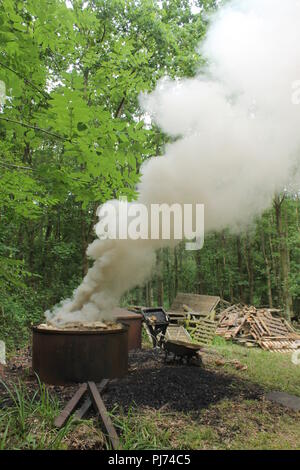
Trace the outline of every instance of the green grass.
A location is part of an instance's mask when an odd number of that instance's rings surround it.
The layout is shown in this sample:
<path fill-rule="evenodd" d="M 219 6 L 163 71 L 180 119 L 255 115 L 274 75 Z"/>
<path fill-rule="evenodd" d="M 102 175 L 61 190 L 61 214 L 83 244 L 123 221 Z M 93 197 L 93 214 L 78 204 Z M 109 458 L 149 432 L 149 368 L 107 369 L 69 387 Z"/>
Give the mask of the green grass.
<path fill-rule="evenodd" d="M 166 450 L 171 449 L 194 450 L 241 450 L 245 449 L 262 450 L 274 449 L 300 450 L 300 438 L 299 417 L 296 413 L 292 415 L 279 411 L 273 412 L 268 403 L 258 403 L 253 400 L 245 400 L 244 402 L 235 404 L 229 400 L 224 400 L 203 410 L 198 417 L 192 415 L 175 412 L 170 413 L 153 410 L 144 410 L 133 408 L 126 414 L 119 410 L 115 410 L 112 416 L 115 425 L 121 435 L 122 448 L 126 450 Z"/>
<path fill-rule="evenodd" d="M 217 448 L 218 436 L 215 430 L 208 426 L 203 425 L 201 426 L 195 426 L 188 425 L 178 438 L 180 448 L 185 450 L 196 449 L 201 450 Z"/>
<path fill-rule="evenodd" d="M 190 420 L 183 432 L 173 438 L 177 440 L 179 448 L 190 449 L 240 450 L 272 450 L 274 449 L 299 450 L 300 446 L 300 433 L 298 417 L 283 413 L 273 412 L 266 403 L 258 405 L 256 401 L 248 400 L 235 405 L 227 399 L 209 409 L 205 410 L 198 420 Z M 203 424 L 202 421 L 210 420 L 211 413 L 215 417 L 210 421 L 210 425 Z"/>
<path fill-rule="evenodd" d="M 278 390 L 287 392 L 295 395 L 300 396 L 300 365 L 293 364 L 291 358 L 291 353 L 282 354 L 265 351 L 259 348 L 248 348 L 228 342 L 221 338 L 216 337 L 213 344 L 213 348 L 226 360 L 230 360 L 237 359 L 243 364 L 247 365 L 247 371 L 237 371 L 233 365 L 227 364 L 224 367 L 225 370 L 235 375 L 246 378 L 259 385 L 267 390 Z"/>
<path fill-rule="evenodd" d="M 25 385 L 20 382 L 12 387 L 8 387 L 5 383 L 1 381 L 1 386 L 5 388 L 7 393 L 5 400 L 9 400 L 9 405 L 2 399 L 4 402 L 0 409 L 0 449 L 29 449 L 33 450 L 46 449 L 61 449 L 65 448 L 63 440 L 72 425 L 71 419 L 65 427 L 58 431 L 54 429 L 52 423 L 59 410 L 59 404 L 57 400 L 49 395 L 49 393 L 44 384 L 39 381 L 39 386 L 37 390 L 34 394 L 30 395 Z"/>
<path fill-rule="evenodd" d="M 142 341 L 143 347 L 144 349 L 148 349 L 153 347 L 153 344 L 148 335 L 144 326 L 143 324 L 142 333 Z"/>
<path fill-rule="evenodd" d="M 299 413 L 287 411 L 267 401 L 225 399 L 203 410 L 196 418 L 192 415 L 173 412 L 162 412 L 152 409 L 142 410 L 134 407 L 126 414 L 118 409 L 113 410 L 112 417 L 121 434 L 121 441 L 124 449 L 227 449 L 300 449 L 300 439 Z M 291 360 L 291 354 L 280 354 L 267 352 L 257 348 L 253 349 L 240 346 L 226 341 L 222 338 L 215 337 L 212 348 L 217 354 L 216 358 L 221 357 L 225 359 L 225 365 L 220 367 L 213 364 L 204 366 L 214 370 L 231 374 L 253 383 L 266 390 L 281 390 L 300 396 L 300 366 L 295 366 Z M 226 363 L 235 359 L 248 367 L 245 371 L 236 370 L 234 364 Z"/>
<path fill-rule="evenodd" d="M 115 408 L 111 414 L 113 421 L 121 436 L 120 442 L 123 450 L 147 450 L 156 449 L 156 450 L 171 449 L 170 445 L 171 431 L 164 421 L 164 417 L 158 412 L 151 410 L 147 410 L 147 412 L 137 413 L 135 407 L 133 407 L 125 414 L 122 409 Z"/>
<path fill-rule="evenodd" d="M 112 410 L 111 416 L 120 436 L 121 445 L 125 450 L 210 449 L 300 449 L 300 438 L 299 413 L 293 412 L 273 404 L 265 400 L 250 400 L 234 397 L 224 399 L 201 410 L 197 414 L 174 412 L 136 407 L 133 403 L 128 413 L 118 407 Z M 61 405 L 55 397 L 50 395 L 46 386 L 40 382 L 36 392 L 30 394 L 26 386 L 21 382 L 9 388 L 2 383 L 2 387 L 6 387 L 6 399 L 0 406 L 0 449 L 33 449 L 108 448 L 107 444 L 96 420 L 71 420 L 60 431 L 54 428 L 53 421 L 61 409 Z M 296 366 L 292 363 L 290 354 L 275 354 L 257 349 L 249 349 L 225 341 L 221 338 L 215 338 L 212 348 L 216 354 L 209 355 L 211 359 L 205 366 L 208 370 L 237 376 L 251 383 L 255 383 L 266 390 L 282 390 L 300 396 L 300 366 Z M 243 371 L 237 370 L 230 361 L 236 359 L 248 368 Z M 217 366 L 214 361 L 219 358 L 225 359 L 225 365 Z"/>

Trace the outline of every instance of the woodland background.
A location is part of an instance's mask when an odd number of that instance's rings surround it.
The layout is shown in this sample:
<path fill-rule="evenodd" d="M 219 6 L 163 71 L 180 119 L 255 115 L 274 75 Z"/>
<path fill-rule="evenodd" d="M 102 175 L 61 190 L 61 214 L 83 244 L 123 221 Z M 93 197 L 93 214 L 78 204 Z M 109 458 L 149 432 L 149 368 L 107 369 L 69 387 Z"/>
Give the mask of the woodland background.
<path fill-rule="evenodd" d="M 30 323 L 40 321 L 44 311 L 72 293 L 88 269 L 89 261 L 84 252 L 94 237 L 95 210 L 99 204 L 122 195 L 134 200 L 141 164 L 151 156 L 163 154 L 164 146 L 168 139 L 157 127 L 146 124 L 138 104 L 139 92 L 152 90 L 161 76 L 168 75 L 174 78 L 192 76 L 205 64 L 195 49 L 205 34 L 211 12 L 216 8 L 216 1 L 160 0 L 89 0 L 85 1 L 33 0 L 1 0 L 0 5 L 0 79 L 6 85 L 6 100 L 0 106 L 0 338 L 5 340 L 9 348 L 20 345 L 27 340 Z M 273 206 L 240 234 L 226 232 L 208 234 L 202 251 L 188 253 L 181 244 L 174 250 L 165 249 L 158 252 L 156 269 L 151 280 L 144 286 L 136 288 L 125 296 L 123 303 L 170 305 L 177 291 L 195 292 L 221 296 L 224 300 L 282 308 L 286 317 L 300 320 L 300 297 L 299 260 L 300 256 L 299 191 L 293 189 L 274 195 Z"/>

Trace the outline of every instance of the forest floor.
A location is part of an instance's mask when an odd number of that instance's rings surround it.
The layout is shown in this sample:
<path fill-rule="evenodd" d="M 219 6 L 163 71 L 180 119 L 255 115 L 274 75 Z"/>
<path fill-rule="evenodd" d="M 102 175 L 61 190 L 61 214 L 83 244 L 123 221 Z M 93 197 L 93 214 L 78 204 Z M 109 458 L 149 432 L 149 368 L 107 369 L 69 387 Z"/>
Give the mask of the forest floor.
<path fill-rule="evenodd" d="M 300 397 L 300 366 L 293 365 L 290 355 L 274 354 L 256 349 L 251 350 L 216 339 L 214 345 L 202 354 L 203 366 L 164 362 L 164 356 L 160 351 L 147 348 L 130 354 L 128 375 L 122 379 L 112 381 L 102 396 L 119 432 L 123 448 L 128 450 L 141 449 L 300 449 L 300 413 L 268 401 L 264 396 L 268 390 L 282 390 Z M 79 421 L 71 420 L 58 432 L 53 425 L 54 418 L 77 389 L 73 386 L 65 387 L 47 386 L 38 383 L 30 368 L 30 347 L 19 351 L 10 358 L 2 378 L 3 382 L 0 388 L 0 449 L 105 449 L 107 445 L 93 412 L 84 420 Z"/>

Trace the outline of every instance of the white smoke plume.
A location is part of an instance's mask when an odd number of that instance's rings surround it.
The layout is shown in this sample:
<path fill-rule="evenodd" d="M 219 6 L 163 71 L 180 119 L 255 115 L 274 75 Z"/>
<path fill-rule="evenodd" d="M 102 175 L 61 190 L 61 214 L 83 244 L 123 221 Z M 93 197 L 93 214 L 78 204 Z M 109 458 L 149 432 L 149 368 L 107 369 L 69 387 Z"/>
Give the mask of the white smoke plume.
<path fill-rule="evenodd" d="M 140 102 L 144 109 L 166 133 L 178 138 L 166 147 L 165 156 L 151 159 L 142 169 L 142 177 L 138 188 L 139 201 L 148 205 L 152 203 L 203 203 L 205 207 L 205 231 L 218 230 L 227 227 L 242 228 L 270 205 L 275 192 L 282 190 L 298 171 L 300 156 L 300 107 L 293 103 L 293 86 L 300 78 L 300 2 L 296 0 L 242 0 L 231 2 L 221 9 L 212 20 L 206 39 L 199 52 L 207 58 L 207 67 L 194 78 L 177 81 L 161 80 L 154 92 L 141 97 Z M 88 247 L 88 254 L 95 262 L 72 298 L 51 313 L 47 312 L 48 319 L 54 322 L 79 321 L 91 321 L 108 318 L 110 311 L 125 291 L 145 281 L 150 275 L 155 259 L 155 249 L 161 244 L 150 241 L 104 241 L 96 240 Z"/>

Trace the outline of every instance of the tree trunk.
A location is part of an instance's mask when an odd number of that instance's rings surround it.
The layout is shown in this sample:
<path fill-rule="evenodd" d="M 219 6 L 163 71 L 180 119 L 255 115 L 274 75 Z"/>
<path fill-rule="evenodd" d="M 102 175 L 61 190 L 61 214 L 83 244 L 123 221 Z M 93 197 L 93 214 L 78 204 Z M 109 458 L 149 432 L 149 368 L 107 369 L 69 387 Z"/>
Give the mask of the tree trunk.
<path fill-rule="evenodd" d="M 222 277 L 222 269 L 220 265 L 219 253 L 217 249 L 215 255 L 215 258 L 216 272 L 217 286 L 219 294 L 219 295 L 223 300 L 224 298 L 223 282 Z M 218 234 L 215 234 L 216 247 L 218 247 L 220 242 L 219 239 Z"/>
<path fill-rule="evenodd" d="M 149 307 L 152 307 L 154 302 L 153 295 L 153 288 L 152 281 L 149 281 L 149 289 L 148 287 L 149 295 Z"/>
<path fill-rule="evenodd" d="M 288 270 L 290 273 L 290 252 L 288 244 L 288 212 L 286 207 L 284 210 L 284 211 L 285 231 L 284 229 L 285 240 L 285 244 L 287 256 L 287 260 Z"/>
<path fill-rule="evenodd" d="M 274 275 L 276 286 L 277 304 L 279 305 L 281 302 L 281 292 L 280 273 L 280 268 L 277 261 L 274 250 L 274 242 L 272 236 L 272 229 L 275 222 L 272 214 L 271 219 L 269 219 L 269 244 L 271 261 L 272 269 Z M 274 296 L 273 294 L 273 298 L 274 300 Z"/>
<path fill-rule="evenodd" d="M 236 239 L 237 257 L 238 266 L 239 278 L 240 282 L 243 280 L 244 275 L 243 277 L 242 261 L 242 257 L 241 240 L 240 236 L 238 235 Z M 242 303 L 246 302 L 245 301 L 244 296 L 244 292 L 243 285 L 240 283 L 239 283 L 238 287 L 239 297 Z"/>
<path fill-rule="evenodd" d="M 47 269 L 46 270 L 49 247 L 49 239 L 51 235 L 52 231 L 52 225 L 50 217 L 48 215 L 48 218 L 46 230 L 43 244 L 44 246 L 42 263 L 41 270 L 44 276 L 44 280 L 47 285 L 48 278 L 50 271 L 51 270 Z"/>
<path fill-rule="evenodd" d="M 175 282 L 175 287 L 174 297 L 176 297 L 178 290 L 178 247 L 175 247 L 174 250 L 174 264 Z"/>
<path fill-rule="evenodd" d="M 26 226 L 27 239 L 28 245 L 28 260 L 29 272 L 34 273 L 35 269 L 35 249 L 34 245 L 35 237 L 35 231 L 34 222 L 30 220 Z M 34 276 L 30 278 L 29 282 L 32 287 L 34 286 L 35 282 L 35 278 Z"/>
<path fill-rule="evenodd" d="M 295 208 L 296 214 L 296 222 L 298 231 L 300 231 L 300 226 L 299 209 L 299 205 L 300 201 L 299 196 L 298 194 L 296 197 L 296 210 Z"/>
<path fill-rule="evenodd" d="M 223 279 L 226 283 L 226 279 L 228 278 L 228 286 L 229 296 L 231 303 L 234 303 L 234 298 L 231 275 L 230 266 L 227 265 L 226 252 L 227 252 L 225 231 L 224 233 L 224 230 L 221 234 L 222 251 L 223 251 L 222 255 L 223 259 Z"/>
<path fill-rule="evenodd" d="M 221 280 L 220 269 L 220 264 L 218 258 L 216 258 L 216 272 L 217 286 L 219 295 L 223 300 L 224 296 L 224 293 L 222 284 Z"/>
<path fill-rule="evenodd" d="M 273 308 L 272 286 L 271 279 L 271 273 L 270 262 L 267 255 L 265 244 L 265 237 L 263 227 L 261 229 L 261 245 L 265 263 L 266 274 L 267 280 L 267 288 L 268 300 L 268 304 L 270 308 Z"/>
<path fill-rule="evenodd" d="M 171 306 L 173 299 L 173 294 L 172 290 L 173 286 L 172 277 L 170 266 L 170 249 L 168 248 L 166 249 L 165 250 L 166 261 L 167 275 L 167 279 L 168 295 L 168 299 L 169 307 Z"/>
<path fill-rule="evenodd" d="M 285 196 L 280 197 L 278 194 L 274 198 L 274 206 L 276 217 L 276 225 L 279 242 L 279 249 L 280 261 L 281 273 L 280 273 L 283 303 L 285 312 L 286 318 L 290 321 L 293 315 L 292 299 L 289 288 L 289 258 L 286 241 L 284 228 L 283 227 L 282 206 Z"/>
<path fill-rule="evenodd" d="M 82 261 L 82 274 L 83 278 L 87 273 L 88 269 L 88 261 L 86 251 L 88 246 L 86 216 L 85 212 L 81 209 L 80 211 L 81 217 L 81 241 Z"/>
<path fill-rule="evenodd" d="M 156 264 L 157 270 L 157 302 L 158 306 L 163 306 L 164 302 L 164 294 L 163 273 L 163 252 L 160 248 L 157 252 Z"/>
<path fill-rule="evenodd" d="M 136 287 L 135 294 L 135 305 L 141 305 L 142 301 L 141 303 L 141 289 L 138 285 L 138 287 Z"/>
<path fill-rule="evenodd" d="M 147 307 L 151 307 L 153 304 L 153 292 L 152 285 L 151 281 L 148 281 L 145 285 L 145 295 L 146 305 Z"/>
<path fill-rule="evenodd" d="M 197 275 L 197 293 L 199 294 L 203 294 L 203 281 L 201 267 L 201 250 L 197 250 L 196 253 L 196 257 Z"/>
<path fill-rule="evenodd" d="M 149 286 L 148 281 L 145 285 L 144 289 L 145 303 L 146 307 L 149 307 L 150 300 L 149 299 Z"/>
<path fill-rule="evenodd" d="M 83 278 L 87 273 L 89 266 L 88 259 L 86 254 L 87 248 L 92 238 L 92 233 L 94 225 L 95 225 L 97 216 L 96 215 L 98 203 L 94 201 L 92 205 L 92 210 L 91 219 L 87 220 L 88 213 L 81 208 L 80 210 L 81 222 L 81 236 L 82 258 L 82 272 Z"/>
<path fill-rule="evenodd" d="M 247 234 L 243 240 L 244 250 L 244 258 L 247 270 L 248 275 L 249 295 L 249 301 L 250 305 L 252 305 L 254 300 L 254 280 L 253 265 L 252 254 L 251 243 L 248 235 Z"/>

